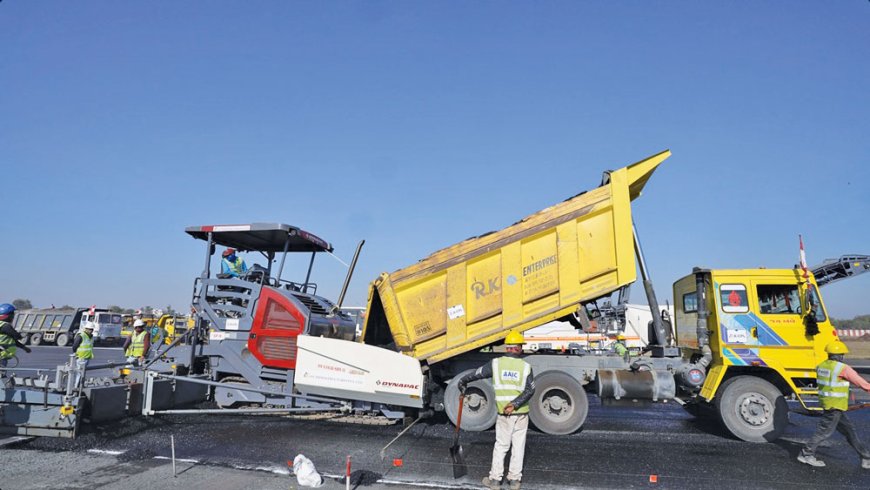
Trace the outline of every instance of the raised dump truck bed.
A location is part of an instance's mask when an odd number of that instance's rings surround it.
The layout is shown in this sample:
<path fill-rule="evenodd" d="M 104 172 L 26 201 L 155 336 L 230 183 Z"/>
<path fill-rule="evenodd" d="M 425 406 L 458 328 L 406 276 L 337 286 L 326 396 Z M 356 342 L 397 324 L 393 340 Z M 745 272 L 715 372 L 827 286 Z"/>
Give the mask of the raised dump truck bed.
<path fill-rule="evenodd" d="M 671 155 L 668 150 L 633 164 L 605 174 L 601 186 L 529 216 L 502 230 L 466 240 L 436 252 L 415 264 L 391 273 L 383 273 L 370 286 L 367 317 L 362 334 L 364 343 L 376 345 L 394 344 L 397 349 L 431 364 L 500 341 L 511 330 L 523 331 L 574 313 L 580 304 L 607 295 L 636 280 L 636 265 L 631 206 L 658 165 Z"/>

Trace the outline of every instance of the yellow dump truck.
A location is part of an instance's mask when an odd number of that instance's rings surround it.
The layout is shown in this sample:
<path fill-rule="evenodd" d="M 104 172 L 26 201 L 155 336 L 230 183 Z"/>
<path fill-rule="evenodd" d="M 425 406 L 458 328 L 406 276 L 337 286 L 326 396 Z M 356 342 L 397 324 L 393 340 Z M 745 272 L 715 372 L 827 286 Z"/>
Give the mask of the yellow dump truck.
<path fill-rule="evenodd" d="M 601 185 L 532 215 L 504 229 L 464 241 L 437 252 L 408 267 L 380 275 L 370 286 L 366 319 L 359 341 L 405 353 L 422 361 L 428 370 L 428 407 L 444 411 L 456 422 L 459 375 L 490 360 L 509 331 L 522 331 L 559 319 L 589 326 L 586 306 L 630 287 L 640 270 L 651 311 L 660 312 L 632 218 L 631 202 L 638 197 L 654 171 L 671 153 L 666 151 L 618 170 L 605 172 Z M 812 409 L 816 391 L 814 366 L 823 359 L 823 348 L 834 337 L 811 274 L 806 280 L 795 270 L 714 271 L 698 269 L 675 284 L 676 330 L 667 314 L 655 315 L 650 327 L 651 344 L 644 355 L 630 360 L 614 355 L 592 355 L 579 347 L 565 352 L 538 352 L 524 357 L 534 368 L 537 388 L 530 405 L 530 419 L 543 433 L 568 434 L 581 428 L 588 412 L 587 390 L 595 390 L 602 401 L 676 401 L 694 412 L 712 405 L 731 434 L 746 441 L 776 440 L 787 424 L 787 396 Z M 493 425 L 496 417 L 493 388 L 487 381 L 477 381 L 468 388 L 462 423 L 466 430 L 485 430 Z M 810 321 L 820 329 L 817 335 L 806 334 L 804 325 Z"/>

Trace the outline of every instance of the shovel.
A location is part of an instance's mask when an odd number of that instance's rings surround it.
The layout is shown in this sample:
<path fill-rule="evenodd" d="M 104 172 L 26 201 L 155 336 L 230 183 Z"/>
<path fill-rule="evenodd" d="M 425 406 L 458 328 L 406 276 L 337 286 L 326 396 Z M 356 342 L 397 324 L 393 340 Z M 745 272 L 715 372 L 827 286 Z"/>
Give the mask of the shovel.
<path fill-rule="evenodd" d="M 464 461 L 463 454 L 463 449 L 459 442 L 459 438 L 462 414 L 463 410 L 464 395 L 460 393 L 456 427 L 452 446 L 450 448 L 450 455 L 452 462 L 454 479 L 461 478 L 467 474 L 467 467 Z"/>

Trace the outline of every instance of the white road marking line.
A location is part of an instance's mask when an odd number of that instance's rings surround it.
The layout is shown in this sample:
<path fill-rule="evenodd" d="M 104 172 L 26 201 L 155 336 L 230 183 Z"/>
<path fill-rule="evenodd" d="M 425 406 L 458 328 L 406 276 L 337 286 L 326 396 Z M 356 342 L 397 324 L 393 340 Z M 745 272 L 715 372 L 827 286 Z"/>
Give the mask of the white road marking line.
<path fill-rule="evenodd" d="M 387 485 L 394 485 L 406 487 L 431 488 L 445 488 L 457 490 L 475 489 L 480 488 L 475 485 L 440 483 L 433 483 L 408 481 L 385 479 L 382 478 L 375 482 Z M 292 472 L 287 468 L 272 466 L 262 466 L 231 464 L 230 468 L 248 471 L 263 471 L 284 476 L 293 476 Z M 346 475 L 321 472 L 321 476 L 325 479 L 339 480 L 344 481 Z M 193 459 L 188 459 L 176 458 L 176 461 L 195 464 L 199 464 L 200 461 Z M 161 456 L 154 456 L 153 459 L 164 460 L 171 460 L 171 457 Z"/>
<path fill-rule="evenodd" d="M 191 459 L 176 458 L 175 460 L 179 462 L 182 462 L 195 464 L 199 464 L 200 462 L 199 460 Z M 169 460 L 173 459 L 171 457 L 161 456 L 154 456 L 153 460 L 154 459 L 165 460 Z"/>
<path fill-rule="evenodd" d="M 117 456 L 123 454 L 127 451 L 125 450 L 120 450 L 122 451 L 114 450 L 92 449 L 87 450 L 88 453 L 97 454 L 104 454 Z"/>

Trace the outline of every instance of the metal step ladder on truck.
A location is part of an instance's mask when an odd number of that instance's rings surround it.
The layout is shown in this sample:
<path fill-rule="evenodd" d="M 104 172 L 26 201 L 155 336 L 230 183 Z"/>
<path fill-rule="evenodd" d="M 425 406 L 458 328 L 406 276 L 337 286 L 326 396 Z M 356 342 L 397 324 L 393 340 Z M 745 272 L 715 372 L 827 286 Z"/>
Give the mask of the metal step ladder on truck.
<path fill-rule="evenodd" d="M 788 422 L 787 398 L 795 400 L 808 410 L 818 410 L 815 366 L 827 357 L 823 348 L 836 337 L 812 274 L 804 278 L 800 269 L 696 270 L 674 283 L 675 319 L 659 307 L 631 215 L 631 201 L 638 197 L 657 166 L 671 155 L 668 150 L 629 166 L 605 173 L 600 186 L 532 215 L 505 229 L 467 240 L 437 252 L 409 267 L 381 275 L 371 286 L 362 342 L 402 352 L 421 361 L 425 370 L 427 407 L 444 411 L 455 424 L 459 394 L 455 380 L 497 355 L 488 348 L 499 345 L 510 331 L 524 331 L 558 319 L 588 325 L 587 307 L 618 292 L 622 298 L 640 270 L 643 287 L 653 316 L 647 353 L 629 361 L 614 355 L 590 355 L 583 349 L 525 355 L 536 375 L 536 391 L 530 403 L 530 419 L 539 430 L 551 434 L 569 434 L 582 427 L 588 412 L 587 389 L 597 394 L 603 403 L 662 402 L 673 400 L 695 414 L 712 407 L 728 431 L 743 441 L 760 442 L 777 440 Z M 492 385 L 483 379 L 468 386 L 461 424 L 465 430 L 484 430 L 493 426 L 497 417 Z"/>

